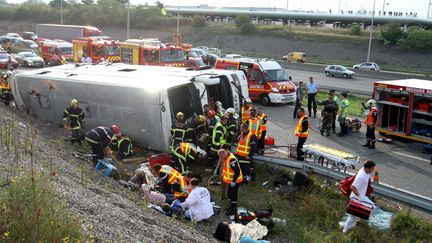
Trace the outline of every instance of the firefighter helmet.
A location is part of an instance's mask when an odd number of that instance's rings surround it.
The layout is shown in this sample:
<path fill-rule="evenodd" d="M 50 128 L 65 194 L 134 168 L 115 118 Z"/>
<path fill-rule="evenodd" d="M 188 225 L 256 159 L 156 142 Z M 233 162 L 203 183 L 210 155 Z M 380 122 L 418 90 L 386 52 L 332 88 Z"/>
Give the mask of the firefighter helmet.
<path fill-rule="evenodd" d="M 373 99 L 369 99 L 371 100 L 367 101 L 367 105 L 370 107 L 375 107 L 376 105 L 376 101 Z"/>
<path fill-rule="evenodd" d="M 117 125 L 113 125 L 111 126 L 111 130 L 115 135 L 119 135 L 120 133 L 120 129 Z"/>
<path fill-rule="evenodd" d="M 79 105 L 77 104 L 79 103 L 77 99 L 72 99 L 71 102 L 71 106 L 75 105 Z"/>
<path fill-rule="evenodd" d="M 250 115 L 252 116 L 256 116 L 257 112 L 255 108 L 252 108 L 250 111 Z"/>
<path fill-rule="evenodd" d="M 216 113 L 214 110 L 209 110 L 207 113 L 208 118 L 210 118 L 210 119 L 215 117 Z"/>
<path fill-rule="evenodd" d="M 199 115 L 197 118 L 198 123 L 200 124 L 204 124 L 206 120 L 206 117 L 203 115 Z"/>
<path fill-rule="evenodd" d="M 176 115 L 176 119 L 183 120 L 184 120 L 184 113 L 180 112 L 179 111 Z"/>

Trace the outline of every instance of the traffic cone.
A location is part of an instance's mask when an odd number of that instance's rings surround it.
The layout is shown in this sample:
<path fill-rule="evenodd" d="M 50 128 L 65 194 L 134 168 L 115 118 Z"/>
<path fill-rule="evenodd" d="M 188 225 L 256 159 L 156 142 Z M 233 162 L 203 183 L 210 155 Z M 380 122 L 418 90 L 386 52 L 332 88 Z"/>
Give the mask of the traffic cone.
<path fill-rule="evenodd" d="M 377 169 L 376 167 L 375 172 L 373 179 L 373 182 L 378 183 L 379 183 L 379 182 L 378 167 Z"/>

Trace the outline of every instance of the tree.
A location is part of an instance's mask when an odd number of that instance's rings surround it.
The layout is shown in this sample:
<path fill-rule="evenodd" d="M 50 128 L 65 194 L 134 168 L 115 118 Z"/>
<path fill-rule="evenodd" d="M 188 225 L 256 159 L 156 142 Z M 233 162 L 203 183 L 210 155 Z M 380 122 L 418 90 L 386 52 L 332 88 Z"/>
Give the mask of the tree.
<path fill-rule="evenodd" d="M 192 23 L 193 27 L 205 27 L 207 25 L 206 20 L 204 17 L 197 15 L 195 15 L 192 20 Z"/>
<path fill-rule="evenodd" d="M 248 15 L 238 15 L 235 20 L 235 23 L 238 28 L 239 28 L 241 33 L 247 33 L 255 31 L 256 27 L 255 26 Z"/>
<path fill-rule="evenodd" d="M 62 4 L 62 6 L 64 8 L 66 8 L 70 6 L 70 5 L 67 1 L 63 0 L 51 0 L 49 3 L 49 7 L 50 6 L 53 8 L 60 8 Z M 62 1 L 62 3 L 60 2 Z"/>
<path fill-rule="evenodd" d="M 0 6 L 4 6 L 9 4 L 8 3 L 6 0 L 0 0 Z"/>
<path fill-rule="evenodd" d="M 400 25 L 400 24 L 395 22 L 391 22 L 384 25 L 381 31 L 381 36 L 384 41 L 385 44 L 390 44 L 394 45 L 398 43 L 398 41 L 399 41 L 405 37 L 405 33 L 401 30 Z"/>
<path fill-rule="evenodd" d="M 413 48 L 421 50 L 432 50 L 432 31 L 430 31 L 422 29 L 414 29 L 409 32 L 406 38 L 400 42 L 401 46 L 407 48 Z"/>
<path fill-rule="evenodd" d="M 349 31 L 350 35 L 360 36 L 361 34 L 361 29 L 360 25 L 356 24 L 354 24 L 350 27 Z"/>
<path fill-rule="evenodd" d="M 94 1 L 92 0 L 81 0 L 81 3 L 84 5 L 90 5 L 94 4 Z"/>

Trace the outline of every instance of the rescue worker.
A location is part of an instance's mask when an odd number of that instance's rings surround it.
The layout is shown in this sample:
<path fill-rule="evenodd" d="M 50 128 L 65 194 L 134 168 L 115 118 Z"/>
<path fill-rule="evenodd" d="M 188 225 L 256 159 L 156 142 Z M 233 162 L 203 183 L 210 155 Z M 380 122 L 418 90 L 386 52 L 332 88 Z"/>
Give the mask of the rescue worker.
<path fill-rule="evenodd" d="M 170 149 L 172 152 L 175 146 L 176 146 L 185 140 L 185 136 L 187 131 L 187 128 L 184 122 L 184 115 L 182 112 L 178 112 L 176 115 L 176 120 L 172 127 L 170 131 L 171 135 L 171 142 Z"/>
<path fill-rule="evenodd" d="M 227 137 L 227 145 L 228 143 L 231 147 L 235 141 L 237 134 L 237 119 L 240 117 L 235 113 L 235 109 L 233 108 L 228 108 L 226 111 L 227 117 L 228 115 L 227 132 L 228 132 Z"/>
<path fill-rule="evenodd" d="M 173 167 L 183 175 L 186 175 L 189 171 L 189 166 L 197 160 L 206 157 L 206 152 L 204 151 L 199 147 L 198 147 L 191 143 L 181 142 L 180 144 L 176 145 L 176 146 L 173 151 L 172 156 L 173 154 Z"/>
<path fill-rule="evenodd" d="M 304 108 L 300 107 L 298 110 L 298 115 L 300 118 L 298 122 L 297 123 L 295 130 L 295 136 L 298 137 L 297 150 L 297 160 L 302 161 L 304 161 L 304 152 L 302 151 L 304 143 L 306 142 L 309 132 L 309 126 L 308 117 L 306 116 Z"/>
<path fill-rule="evenodd" d="M 222 117 L 225 113 L 225 109 L 223 107 L 222 102 L 218 101 L 216 101 L 215 105 L 215 109 L 213 109 L 217 112 L 216 113 L 217 116 L 220 120 Z"/>
<path fill-rule="evenodd" d="M 181 204 L 182 208 L 187 211 L 185 211 L 185 218 L 191 219 L 193 222 L 197 222 L 208 219 L 214 214 L 213 207 L 211 201 L 211 197 L 210 193 L 207 188 L 203 187 L 199 187 L 199 182 L 200 182 L 197 178 L 193 178 L 190 182 L 191 191 L 188 197 L 185 202 Z"/>
<path fill-rule="evenodd" d="M 215 116 L 216 116 L 216 112 L 213 110 L 209 110 L 207 113 L 207 124 L 208 126 L 207 131 L 210 138 L 208 141 L 206 149 L 209 155 L 209 160 L 213 162 L 215 154 L 213 153 L 211 153 L 212 141 L 212 137 L 214 128 L 218 122 Z"/>
<path fill-rule="evenodd" d="M 201 115 L 199 115 L 193 114 L 195 115 L 186 120 L 185 125 L 186 123 L 187 130 L 184 141 L 186 142 L 195 143 L 197 137 L 202 131 L 204 127 L 202 125 L 206 124 L 206 120 L 205 116 Z"/>
<path fill-rule="evenodd" d="M 338 106 L 336 111 L 333 113 L 332 128 L 333 134 L 336 134 L 336 119 L 340 104 L 340 100 L 338 96 L 335 94 L 335 90 L 330 90 L 331 93 L 334 101 L 335 101 Z"/>
<path fill-rule="evenodd" d="M 237 148 L 235 152 L 240 164 L 242 172 L 246 179 L 246 183 L 254 179 L 254 173 L 251 159 L 256 151 L 257 143 L 257 139 L 256 135 L 249 130 L 249 125 L 245 123 L 241 125 L 241 135 L 239 136 L 239 140 Z"/>
<path fill-rule="evenodd" d="M 104 156 L 104 152 L 107 146 L 117 137 L 114 136 L 120 137 L 121 134 L 119 126 L 113 125 L 109 128 L 110 127 L 105 127 L 103 126 L 97 127 L 86 133 L 85 138 L 92 150 L 92 154 L 96 155 L 93 158 L 94 165 L 95 167 L 98 162 L 98 160 L 103 160 L 105 155 Z"/>
<path fill-rule="evenodd" d="M 120 137 L 114 136 L 117 137 L 116 145 L 116 149 L 118 150 L 117 154 L 119 159 L 123 160 L 124 159 L 132 157 L 134 152 L 133 149 L 133 147 L 131 139 L 127 136 L 122 134 L 122 135 L 118 136 Z"/>
<path fill-rule="evenodd" d="M 298 108 L 300 108 L 301 107 L 304 95 L 304 82 L 300 81 L 298 86 L 296 90 L 296 100 L 294 108 L 293 117 L 294 119 L 298 118 L 297 112 Z"/>
<path fill-rule="evenodd" d="M 331 127 L 332 125 L 334 112 L 338 110 L 338 106 L 334 100 L 333 99 L 332 94 L 329 90 L 327 100 L 322 101 L 317 103 L 319 104 L 317 105 L 322 105 L 325 107 L 322 111 L 322 125 L 320 131 L 321 135 L 330 136 Z"/>
<path fill-rule="evenodd" d="M 227 128 L 226 126 L 228 122 L 228 117 L 224 115 L 222 117 L 220 122 L 218 122 L 213 130 L 212 137 L 212 141 L 211 152 L 213 161 L 210 162 L 215 162 L 214 160 L 218 151 L 221 147 L 223 145 L 226 143 L 227 132 Z"/>
<path fill-rule="evenodd" d="M 375 128 L 377 120 L 377 115 L 376 102 L 374 99 L 370 99 L 367 103 L 368 109 L 369 107 L 369 112 L 365 120 L 365 124 L 367 125 L 366 136 L 367 142 L 363 146 L 363 147 L 367 147 L 370 149 L 374 149 L 376 140 L 375 135 Z"/>
<path fill-rule="evenodd" d="M 10 101 L 14 100 L 13 99 L 13 96 L 11 90 L 10 80 L 10 75 L 9 75 L 6 73 L 1 73 L 0 76 L 0 97 L 2 101 L 5 105 L 9 105 Z"/>
<path fill-rule="evenodd" d="M 247 124 L 249 125 L 248 129 L 251 133 L 255 135 L 257 139 L 257 143 L 261 136 L 261 132 L 260 128 L 261 124 L 260 121 L 257 116 L 257 113 L 254 107 L 250 111 L 250 118 Z M 259 148 L 257 145 L 255 152 L 258 152 Z"/>
<path fill-rule="evenodd" d="M 72 99 L 69 107 L 67 107 L 64 111 L 63 115 L 64 127 L 71 132 L 71 143 L 73 144 L 76 142 L 81 145 L 81 142 L 83 138 L 83 135 L 81 131 L 83 125 L 85 120 L 85 114 L 83 110 L 79 107 L 79 103 L 77 99 Z"/>
<path fill-rule="evenodd" d="M 257 150 L 259 154 L 264 154 L 265 146 L 265 139 L 267 128 L 267 115 L 263 112 L 263 108 L 260 107 L 258 110 L 258 118 L 260 122 L 260 130 L 259 134 Z"/>
<path fill-rule="evenodd" d="M 219 161 L 223 161 L 222 168 L 222 178 L 224 183 L 228 184 L 228 196 L 230 207 L 226 211 L 226 215 L 233 215 L 237 212 L 238 192 L 239 186 L 243 181 L 243 176 L 242 171 L 240 168 L 239 162 L 234 154 L 233 154 L 227 150 L 225 145 L 225 149 L 221 149 L 218 151 Z"/>
<path fill-rule="evenodd" d="M 337 134 L 338 137 L 342 137 L 348 134 L 348 127 L 346 124 L 346 120 L 349 109 L 350 102 L 349 101 L 347 98 L 347 94 L 346 92 L 342 92 L 341 95 L 341 101 L 339 109 L 339 113 L 338 120 L 340 125 L 341 131 L 341 132 Z"/>
<path fill-rule="evenodd" d="M 164 193 L 166 197 L 166 202 L 170 204 L 173 200 L 177 199 L 182 202 L 184 202 L 188 195 L 186 180 L 179 172 L 170 166 L 164 165 L 156 164 L 152 169 L 153 174 L 159 178 L 158 184 L 162 189 L 162 193 Z"/>
<path fill-rule="evenodd" d="M 247 98 L 246 97 L 244 106 L 242 106 L 241 113 L 242 124 L 243 123 L 245 123 L 249 121 L 250 117 L 250 111 L 252 102 L 251 102 L 250 98 Z"/>

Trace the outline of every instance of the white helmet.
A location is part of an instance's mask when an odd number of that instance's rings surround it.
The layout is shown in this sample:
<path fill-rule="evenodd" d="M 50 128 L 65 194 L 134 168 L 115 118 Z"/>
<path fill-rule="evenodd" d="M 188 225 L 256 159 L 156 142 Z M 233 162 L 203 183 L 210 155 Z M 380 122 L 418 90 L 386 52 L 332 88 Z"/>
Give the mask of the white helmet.
<path fill-rule="evenodd" d="M 217 107 L 221 107 L 222 105 L 223 104 L 219 101 L 216 101 L 215 106 Z"/>
<path fill-rule="evenodd" d="M 231 107 L 227 109 L 226 112 L 229 116 L 230 115 L 236 119 L 238 118 L 238 115 L 235 113 L 235 109 Z"/>
<path fill-rule="evenodd" d="M 370 107 L 375 107 L 376 105 L 376 101 L 373 99 L 369 99 L 371 100 L 367 101 L 367 105 Z"/>
<path fill-rule="evenodd" d="M 245 99 L 245 103 L 252 103 L 251 99 L 249 97 Z"/>

